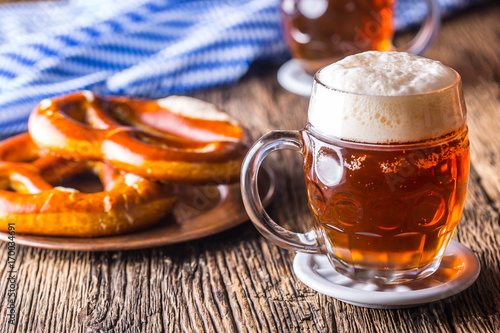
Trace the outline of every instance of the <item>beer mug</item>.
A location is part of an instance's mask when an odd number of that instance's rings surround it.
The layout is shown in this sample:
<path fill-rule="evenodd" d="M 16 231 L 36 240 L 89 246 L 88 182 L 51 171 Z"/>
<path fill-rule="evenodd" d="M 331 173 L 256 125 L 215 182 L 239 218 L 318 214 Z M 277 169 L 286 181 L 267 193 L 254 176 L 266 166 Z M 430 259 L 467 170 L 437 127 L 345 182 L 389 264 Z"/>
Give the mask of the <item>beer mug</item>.
<path fill-rule="evenodd" d="M 302 130 L 273 131 L 260 138 L 251 149 L 243 162 L 241 180 L 243 201 L 249 216 L 256 227 L 265 237 L 282 247 L 301 252 L 325 254 L 336 271 L 357 281 L 386 284 L 408 282 L 428 276 L 438 268 L 445 249 L 460 219 L 466 195 L 469 169 L 469 146 L 465 107 L 460 76 L 453 70 L 435 61 L 400 52 L 367 52 L 350 57 L 320 70 L 315 76 L 308 111 L 308 122 Z M 303 155 L 303 165 L 309 208 L 313 218 L 313 227 L 308 233 L 297 233 L 284 229 L 270 218 L 261 204 L 257 189 L 257 174 L 262 161 L 269 153 L 280 149 L 296 150 Z M 396 94 L 384 92 L 388 86 Z M 384 65 L 377 69 L 377 61 Z"/>
<path fill-rule="evenodd" d="M 371 50 L 382 51 L 389 51 L 394 50 L 392 40 L 395 30 L 393 19 L 395 0 L 281 0 L 282 21 L 284 37 L 293 58 L 297 60 L 305 71 L 312 75 L 320 68 L 328 64 L 353 54 Z M 440 19 L 439 8 L 435 0 L 425 0 L 429 9 L 427 17 L 416 37 L 407 46 L 405 51 L 416 54 L 422 54 L 430 45 L 436 36 L 440 25 Z"/>

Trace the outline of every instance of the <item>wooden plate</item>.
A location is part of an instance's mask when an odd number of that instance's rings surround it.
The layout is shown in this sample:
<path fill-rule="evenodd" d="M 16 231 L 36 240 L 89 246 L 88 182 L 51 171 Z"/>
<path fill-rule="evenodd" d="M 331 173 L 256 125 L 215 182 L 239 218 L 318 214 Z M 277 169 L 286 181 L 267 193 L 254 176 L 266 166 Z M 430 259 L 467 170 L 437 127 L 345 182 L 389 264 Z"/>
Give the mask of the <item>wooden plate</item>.
<path fill-rule="evenodd" d="M 227 185 L 191 187 L 185 187 L 182 191 L 173 213 L 169 217 L 150 228 L 134 233 L 115 236 L 88 238 L 43 236 L 16 234 L 15 244 L 53 249 L 84 251 L 106 251 L 139 249 L 179 243 L 204 237 L 221 232 L 247 221 L 248 217 L 244 208 L 239 184 Z M 274 174 L 268 168 L 262 168 L 259 177 L 259 191 L 265 207 L 272 201 L 276 191 L 276 182 Z M 0 231 L 0 240 L 8 241 L 9 234 Z"/>

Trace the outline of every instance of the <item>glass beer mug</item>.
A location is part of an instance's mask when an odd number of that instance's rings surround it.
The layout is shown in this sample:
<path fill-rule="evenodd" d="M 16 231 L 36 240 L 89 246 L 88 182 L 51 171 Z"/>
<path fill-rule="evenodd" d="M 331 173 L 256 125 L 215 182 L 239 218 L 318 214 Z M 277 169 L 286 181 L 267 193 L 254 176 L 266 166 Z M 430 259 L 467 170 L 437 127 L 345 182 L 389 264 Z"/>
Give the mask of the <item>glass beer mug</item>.
<path fill-rule="evenodd" d="M 390 52 L 366 52 L 345 59 L 322 69 L 315 75 L 308 113 L 308 122 L 304 129 L 297 131 L 271 131 L 256 142 L 243 162 L 241 179 L 243 201 L 253 223 L 264 236 L 278 245 L 296 251 L 325 254 L 336 271 L 357 281 L 380 283 L 402 283 L 429 276 L 438 268 L 445 249 L 460 219 L 466 195 L 469 169 L 469 145 L 466 122 L 466 112 L 459 75 L 453 70 L 435 61 L 404 53 Z M 310 211 L 313 217 L 313 229 L 306 233 L 297 233 L 284 229 L 272 220 L 265 211 L 258 196 L 257 177 L 259 166 L 267 154 L 280 149 L 293 149 L 303 154 L 303 165 Z M 349 89 L 343 90 L 335 85 L 346 83 Z M 386 87 L 397 89 L 388 94 L 384 91 Z M 400 84 L 410 84 L 399 91 Z M 405 77 L 404 71 L 410 71 L 409 76 Z"/>
<path fill-rule="evenodd" d="M 394 50 L 392 40 L 395 30 L 393 19 L 396 0 L 281 0 L 282 23 L 285 40 L 294 59 L 298 60 L 302 68 L 308 73 L 312 75 L 321 67 L 352 54 L 371 50 L 380 51 L 389 51 Z M 425 2 L 429 10 L 426 19 L 417 35 L 406 47 L 406 51 L 415 54 L 422 54 L 433 41 L 437 34 L 440 24 L 439 8 L 435 0 L 426 0 Z"/>

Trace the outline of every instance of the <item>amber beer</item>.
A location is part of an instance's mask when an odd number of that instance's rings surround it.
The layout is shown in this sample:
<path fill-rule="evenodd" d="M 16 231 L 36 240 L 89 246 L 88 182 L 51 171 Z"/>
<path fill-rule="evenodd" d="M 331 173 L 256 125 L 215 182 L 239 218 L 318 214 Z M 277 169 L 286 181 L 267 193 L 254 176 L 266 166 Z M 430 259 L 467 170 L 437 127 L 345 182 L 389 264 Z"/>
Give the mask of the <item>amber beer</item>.
<path fill-rule="evenodd" d="M 302 66 L 308 73 L 313 74 L 320 68 L 348 55 L 370 50 L 387 51 L 392 49 L 391 40 L 394 32 L 393 17 L 393 10 L 394 0 L 319 0 L 315 1 L 303 0 L 281 0 L 282 12 L 282 22 L 285 39 L 294 58 L 299 60 Z"/>
<path fill-rule="evenodd" d="M 374 269 L 404 271 L 408 274 L 431 265 L 442 254 L 460 219 L 466 195 L 469 166 L 469 145 L 466 127 L 448 135 L 417 144 L 405 144 L 377 147 L 365 147 L 361 144 L 345 142 L 328 143 L 306 132 L 304 139 L 307 147 L 315 147 L 315 151 L 308 148 L 304 157 L 304 168 L 310 209 L 317 232 L 324 234 L 323 245 L 331 251 L 330 259 L 337 262 L 338 269 L 345 270 L 344 274 L 357 270 L 358 274 L 367 275 Z M 333 187 L 316 172 L 318 150 L 323 159 L 342 160 L 341 170 L 332 171 L 343 176 Z"/>
<path fill-rule="evenodd" d="M 469 169 L 469 143 L 467 134 L 466 113 L 460 77 L 454 70 L 436 61 L 401 52 L 377 52 L 373 51 L 353 55 L 321 69 L 315 75 L 308 111 L 308 122 L 302 131 L 272 131 L 258 140 L 245 159 L 242 169 L 242 192 L 245 205 L 253 222 L 264 235 L 281 246 L 304 252 L 325 254 L 337 271 L 357 281 L 383 283 L 399 283 L 417 280 L 430 275 L 438 268 L 447 245 L 460 219 L 466 195 Z M 256 197 L 256 171 L 263 158 L 272 151 L 285 148 L 299 150 L 304 156 L 303 164 L 309 204 L 314 226 L 311 232 L 299 234 L 283 229 L 268 217 Z"/>

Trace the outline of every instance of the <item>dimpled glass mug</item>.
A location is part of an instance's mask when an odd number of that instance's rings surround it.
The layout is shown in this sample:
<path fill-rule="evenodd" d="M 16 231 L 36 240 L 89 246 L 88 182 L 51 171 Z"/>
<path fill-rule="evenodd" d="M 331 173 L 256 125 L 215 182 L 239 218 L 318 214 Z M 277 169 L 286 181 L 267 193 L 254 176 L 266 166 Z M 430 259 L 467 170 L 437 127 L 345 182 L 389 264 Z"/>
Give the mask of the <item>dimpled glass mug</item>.
<path fill-rule="evenodd" d="M 308 73 L 312 75 L 320 68 L 345 56 L 369 50 L 384 51 L 394 50 L 392 43 L 395 28 L 393 20 L 396 0 L 281 0 L 283 34 L 294 59 L 298 60 L 302 68 Z M 406 50 L 411 53 L 422 54 L 433 41 L 439 29 L 440 21 L 439 8 L 435 0 L 425 0 L 429 9 L 427 17 L 419 32 L 413 40 L 407 45 Z"/>
<path fill-rule="evenodd" d="M 299 131 L 271 131 L 256 142 L 243 162 L 241 179 L 243 201 L 253 223 L 263 235 L 280 246 L 297 251 L 325 254 L 336 271 L 357 281 L 385 284 L 408 282 L 428 276 L 438 268 L 447 245 L 460 219 L 466 195 L 469 169 L 469 146 L 465 107 L 460 77 L 455 71 L 438 62 L 401 52 L 367 52 L 352 56 L 322 69 L 316 73 L 309 105 L 307 126 Z M 269 153 L 280 149 L 292 149 L 302 153 L 309 208 L 313 217 L 313 229 L 306 233 L 295 233 L 281 227 L 268 216 L 259 199 L 256 179 L 261 162 Z"/>

